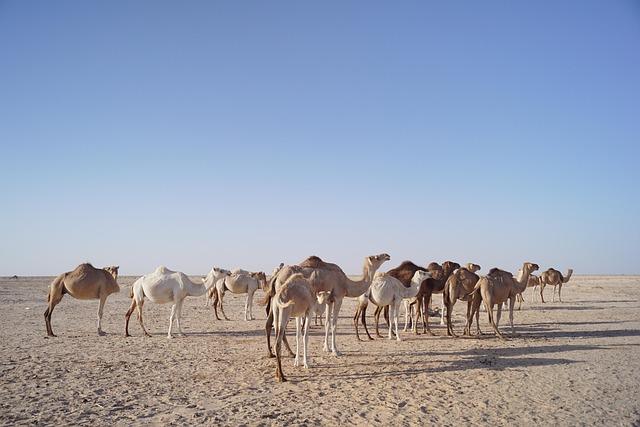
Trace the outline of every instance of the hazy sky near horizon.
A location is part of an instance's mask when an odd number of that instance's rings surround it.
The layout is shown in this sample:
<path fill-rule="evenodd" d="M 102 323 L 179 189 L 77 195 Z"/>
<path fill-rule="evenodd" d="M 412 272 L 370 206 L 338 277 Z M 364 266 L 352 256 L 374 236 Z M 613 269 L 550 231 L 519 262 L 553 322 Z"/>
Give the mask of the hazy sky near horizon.
<path fill-rule="evenodd" d="M 87 260 L 99 266 L 120 264 L 122 274 L 145 274 L 160 265 L 194 274 L 206 272 L 212 265 L 270 271 L 278 262 L 296 263 L 312 253 L 337 263 L 350 273 L 359 272 L 363 256 L 387 251 L 393 259 L 382 268 L 390 269 L 406 258 L 420 264 L 448 259 L 516 270 L 524 260 L 580 273 L 640 273 L 640 171 L 640 4 L 633 1 L 329 2 L 0 1 L 0 207 L 0 275 L 57 274 Z"/>

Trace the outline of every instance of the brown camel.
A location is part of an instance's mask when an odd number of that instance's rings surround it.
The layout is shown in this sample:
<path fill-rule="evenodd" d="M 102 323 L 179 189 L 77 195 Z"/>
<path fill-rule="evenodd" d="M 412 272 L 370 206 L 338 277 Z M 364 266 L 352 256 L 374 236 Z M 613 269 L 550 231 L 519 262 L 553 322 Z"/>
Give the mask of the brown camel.
<path fill-rule="evenodd" d="M 490 322 L 498 336 L 502 339 L 506 339 L 498 329 L 498 325 L 501 317 L 502 305 L 505 301 L 509 300 L 509 319 L 513 336 L 516 333 L 513 324 L 513 310 L 517 294 L 521 293 L 526 288 L 531 272 L 538 270 L 539 266 L 535 263 L 525 262 L 517 278 L 510 273 L 496 268 L 491 269 L 487 275 L 479 279 L 474 288 L 473 293 L 481 293 L 481 300 L 474 297 L 474 302 L 472 311 L 467 320 L 468 324 L 471 324 L 472 318 L 478 310 L 481 302 L 483 302 L 488 313 Z M 498 305 L 497 312 L 497 316 L 494 321 L 493 308 L 496 304 Z"/>
<path fill-rule="evenodd" d="M 561 297 L 561 289 L 563 284 L 568 282 L 574 270 L 569 269 L 566 276 L 563 276 L 561 272 L 550 267 L 547 271 L 543 272 L 540 276 L 540 295 L 543 303 L 545 302 L 543 296 L 543 290 L 546 285 L 552 285 L 554 288 L 552 303 L 555 299 L 556 285 L 558 288 L 558 294 L 560 302 L 562 302 Z"/>
<path fill-rule="evenodd" d="M 365 257 L 363 269 L 363 276 L 361 280 L 351 280 L 340 267 L 332 263 L 327 263 L 317 256 L 312 256 L 297 265 L 283 267 L 270 281 L 266 291 L 265 303 L 267 307 L 268 316 L 265 328 L 266 332 L 269 357 L 274 357 L 270 344 L 270 335 L 273 324 L 273 315 L 270 302 L 275 293 L 287 280 L 291 275 L 301 273 L 311 284 L 315 293 L 324 292 L 331 292 L 331 302 L 327 304 L 326 315 L 324 351 L 332 351 L 335 356 L 340 354 L 337 348 L 335 339 L 338 316 L 344 297 L 357 297 L 363 294 L 368 288 L 375 273 L 382 264 L 391 258 L 387 253 Z M 331 329 L 331 346 L 329 346 L 329 333 Z M 291 353 L 288 344 L 284 338 L 287 347 Z"/>
<path fill-rule="evenodd" d="M 467 301 L 467 311 L 466 318 L 469 319 L 473 304 L 473 299 L 476 298 L 482 299 L 480 293 L 471 294 L 480 277 L 475 273 L 481 269 L 480 265 L 469 263 L 458 269 L 451 274 L 447 280 L 444 291 L 445 297 L 447 325 L 447 334 L 450 336 L 457 336 L 454 332 L 451 319 L 453 307 L 457 300 Z M 476 312 L 477 335 L 481 334 L 479 323 L 479 312 Z M 464 331 L 464 335 L 470 335 L 471 324 L 465 324 Z"/>
<path fill-rule="evenodd" d="M 422 314 L 423 324 L 423 333 L 429 333 L 430 335 L 434 335 L 430 329 L 428 320 L 429 316 L 428 307 L 432 297 L 433 293 L 442 293 L 444 290 L 446 282 L 449 277 L 455 270 L 461 268 L 458 263 L 450 261 L 445 261 L 442 265 L 442 275 L 440 279 L 432 278 L 424 281 L 418 294 L 415 301 L 417 306 L 417 315 L 418 319 Z M 429 266 L 433 264 L 437 265 L 437 263 L 433 263 Z"/>
<path fill-rule="evenodd" d="M 51 316 L 55 307 L 61 300 L 64 294 L 68 294 L 77 299 L 83 300 L 92 299 L 99 299 L 98 320 L 97 324 L 98 334 L 102 335 L 106 334 L 101 330 L 101 321 L 103 313 L 103 309 L 108 296 L 113 293 L 119 292 L 120 288 L 117 282 L 118 271 L 119 267 L 115 266 L 106 267 L 102 269 L 97 269 L 87 262 L 78 266 L 72 271 L 61 274 L 50 284 L 48 296 L 48 307 L 44 314 L 46 327 L 48 336 L 55 337 L 51 325 Z"/>

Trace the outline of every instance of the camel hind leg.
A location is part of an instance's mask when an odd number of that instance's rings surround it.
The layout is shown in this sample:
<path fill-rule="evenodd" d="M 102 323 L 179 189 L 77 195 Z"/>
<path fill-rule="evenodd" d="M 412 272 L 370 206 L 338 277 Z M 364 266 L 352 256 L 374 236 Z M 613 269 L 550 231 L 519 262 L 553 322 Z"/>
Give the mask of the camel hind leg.
<path fill-rule="evenodd" d="M 354 325 L 358 341 L 362 341 L 362 340 L 359 335 L 358 324 L 361 312 L 362 312 L 362 308 L 359 304 L 356 309 L 356 311 L 353 318 Z"/>
<path fill-rule="evenodd" d="M 365 306 L 362 311 L 361 316 L 361 320 L 364 327 L 366 333 L 370 341 L 374 339 L 370 334 L 367 327 L 366 318 L 366 313 L 367 307 Z"/>
<path fill-rule="evenodd" d="M 558 286 L 558 297 L 560 302 L 562 302 L 561 296 L 561 292 L 562 284 L 561 282 Z"/>
<path fill-rule="evenodd" d="M 128 331 L 129 323 L 130 318 L 132 314 L 136 307 L 136 301 L 133 297 L 132 300 L 131 305 L 125 316 L 125 337 L 130 337 L 130 335 Z"/>
<path fill-rule="evenodd" d="M 381 313 L 383 309 L 382 307 L 376 306 L 374 313 L 375 330 L 376 334 L 379 338 L 383 338 L 379 331 L 379 318 Z"/>
<path fill-rule="evenodd" d="M 136 300 L 136 304 L 138 317 L 139 322 L 145 336 L 150 337 L 152 335 L 148 333 L 144 326 L 143 321 L 143 314 L 142 310 L 143 308 L 144 300 L 142 297 L 140 300 Z"/>
<path fill-rule="evenodd" d="M 493 310 L 493 305 L 492 305 L 485 301 L 485 307 L 487 310 L 489 318 L 489 320 L 497 335 L 499 337 L 504 340 L 506 339 L 499 330 L 497 325 L 494 319 Z M 502 310 L 501 309 L 501 304 L 498 304 L 498 311 Z"/>
<path fill-rule="evenodd" d="M 64 293 L 64 289 L 63 276 L 60 276 L 54 280 L 50 286 L 48 297 L 48 306 L 44 314 L 46 328 L 47 330 L 47 335 L 50 337 L 56 337 L 52 330 L 51 321 L 51 316 L 54 309 L 56 305 L 60 302 L 62 298 Z"/>

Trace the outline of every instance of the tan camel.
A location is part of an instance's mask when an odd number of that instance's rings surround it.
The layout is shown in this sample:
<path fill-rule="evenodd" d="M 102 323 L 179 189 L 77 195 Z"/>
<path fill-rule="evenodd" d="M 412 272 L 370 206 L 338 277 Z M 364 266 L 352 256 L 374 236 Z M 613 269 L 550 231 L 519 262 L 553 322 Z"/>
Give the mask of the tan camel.
<path fill-rule="evenodd" d="M 532 293 L 535 298 L 535 293 L 536 289 L 540 284 L 540 279 L 537 275 L 531 274 L 528 279 L 527 288 L 532 288 Z M 521 310 L 521 306 L 524 301 L 523 295 L 524 291 L 517 295 L 518 308 L 517 309 L 518 311 Z"/>
<path fill-rule="evenodd" d="M 207 293 L 209 298 L 211 298 L 215 316 L 220 321 L 217 310 L 219 307 L 225 320 L 229 320 L 224 311 L 223 304 L 223 299 L 226 291 L 236 294 L 247 294 L 245 303 L 244 318 L 245 321 L 255 319 L 252 309 L 253 307 L 253 298 L 254 294 L 259 288 L 264 290 L 266 283 L 266 276 L 264 272 L 251 272 L 244 270 L 237 269 L 232 272 L 221 280 L 218 280 L 215 285 L 210 288 Z"/>
<path fill-rule="evenodd" d="M 336 345 L 336 331 L 338 316 L 344 297 L 354 298 L 360 296 L 368 289 L 375 273 L 382 264 L 391 258 L 387 253 L 365 257 L 362 280 L 351 280 L 337 264 L 323 262 L 318 256 L 311 256 L 296 266 L 284 266 L 270 282 L 266 291 L 266 299 L 268 318 L 265 326 L 269 356 L 273 357 L 270 342 L 270 334 L 273 324 L 273 314 L 270 308 L 270 301 L 277 291 L 286 281 L 293 274 L 299 273 L 309 280 L 315 293 L 322 292 L 331 292 L 332 296 L 331 302 L 327 304 L 326 312 L 324 351 L 332 351 L 337 357 L 340 353 Z M 331 345 L 329 345 L 329 331 L 331 331 Z"/>
<path fill-rule="evenodd" d="M 107 297 L 113 293 L 119 292 L 120 288 L 117 282 L 118 271 L 119 267 L 115 266 L 106 267 L 102 269 L 97 269 L 87 262 L 78 266 L 72 271 L 61 274 L 50 284 L 48 296 L 48 307 L 44 314 L 46 327 L 48 336 L 55 337 L 51 325 L 51 316 L 55 307 L 61 300 L 64 294 L 68 294 L 77 299 L 83 300 L 92 299 L 100 299 L 99 303 L 97 327 L 99 336 L 105 334 L 101 328 L 101 321 L 104 307 Z"/>
<path fill-rule="evenodd" d="M 472 294 L 475 286 L 480 277 L 475 273 L 481 269 L 480 265 L 469 263 L 458 269 L 451 274 L 447 280 L 444 291 L 446 308 L 447 332 L 449 336 L 457 336 L 454 332 L 451 319 L 453 307 L 458 300 L 467 301 L 467 310 L 466 319 L 468 319 L 472 309 L 474 298 L 481 298 L 480 293 Z M 466 323 L 464 329 L 464 335 L 470 335 L 471 324 Z M 479 312 L 476 313 L 477 334 L 481 334 L 479 323 Z"/>
<path fill-rule="evenodd" d="M 325 304 L 331 301 L 331 292 L 320 291 L 316 295 L 309 281 L 302 274 L 298 273 L 289 277 L 276 293 L 273 299 L 273 310 L 276 340 L 275 348 L 277 361 L 276 368 L 276 379 L 280 382 L 287 381 L 282 371 L 281 358 L 281 348 L 287 324 L 291 317 L 296 317 L 296 352 L 294 366 L 299 366 L 301 334 L 303 345 L 303 368 L 309 368 L 307 353 L 309 333 L 308 333 L 311 317 L 315 312 L 318 304 Z M 312 273 L 311 281 L 313 277 L 316 273 Z"/>
<path fill-rule="evenodd" d="M 531 272 L 538 270 L 539 266 L 535 263 L 525 262 L 517 278 L 510 273 L 496 268 L 490 270 L 489 274 L 480 278 L 474 288 L 473 294 L 480 293 L 482 298 L 480 300 L 475 297 L 472 312 L 466 321 L 471 324 L 472 318 L 476 313 L 479 308 L 481 302 L 483 302 L 488 313 L 490 322 L 498 336 L 502 339 L 506 339 L 498 329 L 498 325 L 501 317 L 502 305 L 505 301 L 509 300 L 509 318 L 511 327 L 512 335 L 515 335 L 515 329 L 513 325 L 513 310 L 517 294 L 521 293 L 526 288 Z M 498 305 L 496 318 L 494 321 L 493 310 L 493 306 Z"/>
<path fill-rule="evenodd" d="M 552 303 L 555 299 L 556 287 L 558 287 L 558 296 L 561 303 L 561 291 L 562 285 L 570 280 L 573 270 L 569 269 L 566 276 L 563 276 L 561 272 L 552 268 L 550 268 L 541 274 L 540 279 L 540 295 L 543 303 L 545 302 L 543 296 L 544 287 L 547 285 L 551 285 L 554 287 Z"/>

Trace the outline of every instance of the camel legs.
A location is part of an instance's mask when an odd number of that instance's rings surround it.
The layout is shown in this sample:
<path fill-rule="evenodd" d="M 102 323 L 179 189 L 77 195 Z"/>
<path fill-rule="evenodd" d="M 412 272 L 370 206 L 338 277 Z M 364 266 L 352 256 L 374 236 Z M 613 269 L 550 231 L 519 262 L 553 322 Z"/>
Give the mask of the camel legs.
<path fill-rule="evenodd" d="M 379 338 L 383 338 L 379 331 L 379 319 L 380 315 L 383 310 L 383 307 L 376 306 L 376 308 L 374 312 L 375 330 L 376 334 Z"/>
<path fill-rule="evenodd" d="M 136 303 L 138 318 L 140 325 L 143 331 L 145 336 L 149 337 L 151 336 L 144 327 L 143 320 L 142 310 L 144 302 L 144 299 L 142 299 L 138 301 L 136 299 Z"/>
<path fill-rule="evenodd" d="M 63 294 L 63 286 L 64 286 L 61 282 L 57 283 L 54 282 L 51 286 L 49 293 L 48 300 L 48 307 L 45 312 L 44 315 L 47 332 L 47 336 L 54 337 L 57 336 L 53 333 L 51 323 L 51 316 L 54 309 L 57 304 L 61 301 Z"/>
<path fill-rule="evenodd" d="M 181 299 L 176 305 L 176 322 L 178 330 L 178 334 L 181 336 L 185 336 L 181 328 L 181 312 L 184 300 L 185 299 Z"/>
<path fill-rule="evenodd" d="M 99 336 L 107 335 L 102 331 L 101 324 L 102 317 L 103 315 L 104 307 L 106 300 L 107 296 L 101 296 L 100 298 L 98 311 L 97 318 L 97 331 Z"/>
<path fill-rule="evenodd" d="M 497 309 L 496 324 L 497 325 L 499 326 L 503 305 L 505 303 L 501 303 L 497 305 Z"/>
<path fill-rule="evenodd" d="M 173 322 L 175 318 L 176 308 L 176 303 L 174 303 L 171 308 L 171 312 L 169 320 L 169 326 L 168 331 L 167 338 L 173 338 L 171 333 L 172 331 Z"/>
<path fill-rule="evenodd" d="M 310 313 L 307 313 L 306 318 L 305 325 L 304 323 L 303 340 L 303 364 L 304 368 L 309 368 L 308 356 L 307 355 L 308 349 L 309 333 L 308 335 L 310 323 Z"/>
<path fill-rule="evenodd" d="M 543 291 L 545 286 L 542 282 L 540 285 L 540 292 L 541 302 L 544 303 L 545 303 L 543 295 Z"/>
<path fill-rule="evenodd" d="M 445 306 L 446 308 L 445 295 L 443 291 L 442 297 L 441 316 L 441 318 L 440 325 L 443 326 L 445 325 Z"/>
<path fill-rule="evenodd" d="M 334 302 L 327 305 L 327 314 L 326 319 L 327 323 L 325 326 L 325 337 L 324 350 L 329 351 L 328 341 L 329 325 L 331 329 L 331 351 L 335 356 L 339 356 L 340 352 L 337 350 L 336 341 L 336 332 L 338 316 L 342 303 L 342 298 L 336 298 Z"/>
<path fill-rule="evenodd" d="M 515 336 L 515 330 L 513 322 L 513 314 L 515 302 L 515 298 L 511 297 L 509 300 L 509 318 L 512 334 L 512 336 Z"/>
<path fill-rule="evenodd" d="M 362 341 L 359 335 L 358 326 L 359 318 L 361 314 L 362 310 L 361 306 L 359 304 L 356 309 L 356 311 L 353 318 L 354 325 L 358 341 Z"/>
<path fill-rule="evenodd" d="M 522 302 L 524 302 L 524 299 L 522 293 L 518 293 L 516 297 L 519 304 L 518 308 L 518 312 L 521 308 Z"/>
<path fill-rule="evenodd" d="M 389 327 L 389 339 L 392 339 L 392 323 L 395 324 L 395 333 L 397 341 L 401 341 L 398 330 L 398 320 L 399 316 L 398 315 L 400 304 L 394 301 L 389 305 L 390 326 Z"/>
<path fill-rule="evenodd" d="M 230 320 L 224 311 L 223 304 L 223 299 L 224 293 L 222 292 L 218 292 L 219 303 L 219 307 L 223 316 L 225 320 Z M 246 321 L 246 318 L 245 319 Z"/>
<path fill-rule="evenodd" d="M 255 291 L 255 289 L 253 292 L 249 292 L 247 296 L 247 299 L 249 311 L 249 320 L 255 320 L 255 318 L 252 311 L 253 303 L 253 299 Z"/>
<path fill-rule="evenodd" d="M 296 340 L 296 349 L 295 353 L 294 366 L 297 367 L 299 366 L 300 344 L 300 334 L 302 326 L 301 321 L 302 321 L 302 317 L 297 317 L 295 318 Z"/>
<path fill-rule="evenodd" d="M 561 292 L 562 284 L 561 282 L 558 286 L 558 297 L 560 302 L 562 302 L 561 296 Z"/>
<path fill-rule="evenodd" d="M 365 306 L 362 311 L 361 316 L 361 320 L 364 327 L 366 333 L 369 339 L 369 340 L 373 340 L 373 338 L 370 334 L 367 327 L 366 320 L 366 313 L 367 307 Z"/>
<path fill-rule="evenodd" d="M 272 351 L 270 343 L 271 341 L 271 337 L 270 335 L 274 325 L 274 311 L 272 308 L 271 303 L 269 303 L 269 308 L 267 320 L 265 325 L 266 339 L 267 337 L 268 357 L 270 358 L 275 357 Z M 292 358 L 294 355 L 289 345 L 285 334 L 283 337 L 284 344 Z"/>
<path fill-rule="evenodd" d="M 489 320 L 494 329 L 494 330 L 498 336 L 502 339 L 506 339 L 499 330 L 497 325 L 494 319 L 493 310 L 493 305 L 491 305 L 486 301 L 484 301 L 486 310 L 487 310 L 489 318 Z M 499 303 L 498 306 L 498 315 L 499 315 L 501 308 L 501 303 Z"/>
<path fill-rule="evenodd" d="M 218 314 L 218 309 L 217 311 L 218 305 L 218 299 L 219 301 L 218 293 L 216 289 L 213 289 L 212 294 L 212 305 L 216 319 L 219 320 L 221 320 Z"/>
<path fill-rule="evenodd" d="M 429 326 L 429 320 L 428 303 L 431 299 L 432 295 L 430 292 L 423 297 L 424 299 L 427 303 L 425 304 L 427 308 L 423 314 L 423 333 L 427 333 L 430 335 L 434 335 Z"/>
<path fill-rule="evenodd" d="M 446 319 L 447 331 L 447 335 L 455 337 L 457 337 L 453 329 L 451 317 L 454 304 L 455 304 L 455 300 L 453 301 L 449 301 L 445 300 L 443 301 L 446 305 Z M 467 309 L 467 319 L 469 316 L 469 311 L 470 307 L 468 302 Z M 466 324 L 465 326 L 465 331 L 466 329 Z"/>
<path fill-rule="evenodd" d="M 130 335 L 128 332 L 129 321 L 132 314 L 136 307 L 136 303 L 135 298 L 132 298 L 131 306 L 125 315 L 125 337 L 129 337 Z"/>
<path fill-rule="evenodd" d="M 276 377 L 277 381 L 282 382 L 287 381 L 283 374 L 282 370 L 281 359 L 281 352 L 282 342 L 285 334 L 284 333 L 286 326 L 286 322 L 283 322 L 283 313 L 281 313 L 280 309 L 276 309 L 278 310 L 273 310 L 273 320 L 275 324 L 276 341 L 275 350 L 277 362 L 276 367 Z"/>

